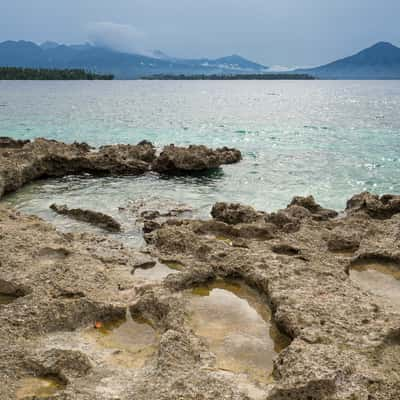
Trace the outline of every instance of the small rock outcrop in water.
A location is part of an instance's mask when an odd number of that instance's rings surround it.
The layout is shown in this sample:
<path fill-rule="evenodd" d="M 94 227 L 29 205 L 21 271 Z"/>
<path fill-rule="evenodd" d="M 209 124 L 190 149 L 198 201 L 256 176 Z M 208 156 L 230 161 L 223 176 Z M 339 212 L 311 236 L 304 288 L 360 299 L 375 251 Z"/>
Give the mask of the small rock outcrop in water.
<path fill-rule="evenodd" d="M 62 205 L 52 204 L 50 207 L 52 210 L 61 215 L 65 215 L 74 219 L 80 221 L 86 222 L 111 232 L 119 232 L 121 229 L 121 225 L 114 219 L 112 217 L 97 211 L 87 210 L 78 208 L 72 209 L 68 208 L 66 205 Z"/>
<path fill-rule="evenodd" d="M 201 171 L 216 168 L 224 164 L 230 164 L 238 162 L 241 160 L 241 154 L 239 150 L 226 148 L 226 147 L 214 150 L 202 145 L 193 145 L 186 148 L 173 145 L 170 145 L 165 147 L 158 158 L 152 163 L 152 169 L 157 172 L 170 174 Z"/>
<path fill-rule="evenodd" d="M 172 145 L 165 148 L 157 159 L 155 147 L 149 141 L 143 141 L 136 145 L 113 145 L 103 146 L 95 150 L 85 143 L 77 143 L 69 144 L 40 138 L 33 141 L 20 141 L 9 138 L 0 138 L 0 198 L 3 194 L 15 191 L 27 183 L 40 178 L 57 177 L 87 173 L 95 175 L 139 175 L 151 170 L 171 174 L 185 172 L 202 171 L 238 161 L 242 158 L 239 150 L 224 148 L 213 150 L 203 146 L 190 146 L 186 148 L 176 147 Z"/>
<path fill-rule="evenodd" d="M 90 173 L 99 175 L 108 174 L 128 174 L 135 175 L 145 173 L 149 168 L 149 163 L 140 159 L 140 155 L 144 154 L 147 159 L 150 145 L 143 145 L 118 147 L 118 152 L 112 147 L 106 147 L 97 151 L 91 151 L 89 145 L 76 143 L 68 144 L 46 139 L 36 139 L 20 148 L 8 149 L 0 153 L 0 195 L 11 192 L 36 179 L 50 177 L 60 177 L 71 174 L 77 174 Z"/>
<path fill-rule="evenodd" d="M 119 144 L 115 145 L 109 145 L 100 147 L 100 152 L 107 154 L 109 158 L 114 158 L 121 157 L 127 159 L 135 159 L 150 163 L 153 162 L 156 157 L 156 150 L 152 143 L 147 141 L 142 141 L 135 146 Z"/>

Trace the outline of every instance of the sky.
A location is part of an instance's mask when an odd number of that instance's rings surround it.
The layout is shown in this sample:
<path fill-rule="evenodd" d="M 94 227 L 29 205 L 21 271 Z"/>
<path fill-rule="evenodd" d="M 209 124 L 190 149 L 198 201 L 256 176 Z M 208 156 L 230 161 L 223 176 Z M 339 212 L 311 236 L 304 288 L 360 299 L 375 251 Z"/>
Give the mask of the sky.
<path fill-rule="evenodd" d="M 124 51 L 145 53 L 158 49 L 172 56 L 196 58 L 201 57 L 217 57 L 233 54 L 238 54 L 270 66 L 311 66 L 323 64 L 351 54 L 380 41 L 388 41 L 400 46 L 400 0 L 181 0 L 12 0 L 0 0 L 0 40 L 31 40 L 39 43 L 48 40 L 69 44 L 89 41 Z"/>

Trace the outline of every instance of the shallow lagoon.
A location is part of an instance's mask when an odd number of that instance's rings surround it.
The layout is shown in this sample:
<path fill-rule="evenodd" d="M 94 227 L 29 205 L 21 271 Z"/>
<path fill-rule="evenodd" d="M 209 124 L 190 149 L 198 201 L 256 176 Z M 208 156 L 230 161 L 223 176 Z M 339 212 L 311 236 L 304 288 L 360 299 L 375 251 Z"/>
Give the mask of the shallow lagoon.
<path fill-rule="evenodd" d="M 259 209 L 269 211 L 284 207 L 294 195 L 313 194 L 321 205 L 343 210 L 346 200 L 355 193 L 368 190 L 378 193 L 400 193 L 398 177 L 400 142 L 400 81 L 394 81 L 258 81 L 213 82 L 205 81 L 166 82 L 130 81 L 98 82 L 3 82 L 0 87 L 0 134 L 23 138 L 42 136 L 70 142 L 85 141 L 94 146 L 111 143 L 135 143 L 143 139 L 151 140 L 158 146 L 173 143 L 182 145 L 200 143 L 215 147 L 227 145 L 242 150 L 244 158 L 240 164 L 228 166 L 204 176 L 167 178 L 152 174 L 140 177 L 104 178 L 70 177 L 31 184 L 5 200 L 25 211 L 37 214 L 66 229 L 82 228 L 80 224 L 54 214 L 47 208 L 53 202 L 98 210 L 110 214 L 123 223 L 125 240 L 134 244 L 142 244 L 135 218 L 118 210 L 133 201 L 157 198 L 162 202 L 174 202 L 191 205 L 194 216 L 208 217 L 211 206 L 217 201 L 230 201 L 253 205 Z"/>

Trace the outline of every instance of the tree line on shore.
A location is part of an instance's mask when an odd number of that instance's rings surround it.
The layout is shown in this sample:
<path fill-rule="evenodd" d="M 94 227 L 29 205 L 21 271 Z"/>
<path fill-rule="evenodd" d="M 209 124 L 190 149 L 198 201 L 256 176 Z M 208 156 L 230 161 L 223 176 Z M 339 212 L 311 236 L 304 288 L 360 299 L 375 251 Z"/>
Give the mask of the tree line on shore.
<path fill-rule="evenodd" d="M 267 74 L 237 74 L 233 75 L 229 74 L 223 75 L 219 75 L 215 74 L 211 75 L 184 75 L 160 74 L 142 77 L 141 79 L 148 80 L 312 80 L 316 79 L 313 76 L 305 74 L 276 73 L 275 73 L 271 73 Z"/>
<path fill-rule="evenodd" d="M 9 67 L 0 67 L 0 80 L 111 80 L 115 77 L 110 74 L 97 74 L 92 72 L 88 72 L 82 69 L 51 69 L 10 67 Z"/>

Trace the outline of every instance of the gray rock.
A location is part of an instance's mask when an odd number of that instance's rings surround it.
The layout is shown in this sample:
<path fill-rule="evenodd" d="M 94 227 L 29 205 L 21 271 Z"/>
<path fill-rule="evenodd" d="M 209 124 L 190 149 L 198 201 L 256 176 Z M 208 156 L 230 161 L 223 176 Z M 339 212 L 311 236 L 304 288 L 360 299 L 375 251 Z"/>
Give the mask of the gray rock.
<path fill-rule="evenodd" d="M 111 232 L 117 232 L 121 231 L 121 225 L 114 219 L 110 216 L 100 212 L 78 208 L 70 209 L 65 205 L 61 205 L 53 204 L 49 207 L 58 214 L 67 216 L 79 221 L 86 222 Z"/>
<path fill-rule="evenodd" d="M 211 211 L 211 214 L 214 219 L 230 224 L 251 223 L 262 217 L 262 213 L 258 212 L 253 208 L 249 206 L 245 206 L 240 204 L 226 203 L 219 202 L 214 205 Z"/>
<path fill-rule="evenodd" d="M 192 145 L 188 147 L 179 147 L 174 145 L 170 145 L 165 147 L 157 159 L 152 163 L 152 169 L 157 172 L 170 174 L 181 173 L 186 173 L 200 171 L 217 168 L 224 164 L 230 164 L 238 162 L 241 160 L 241 152 L 235 149 L 224 148 L 213 150 L 205 146 L 199 145 Z"/>

